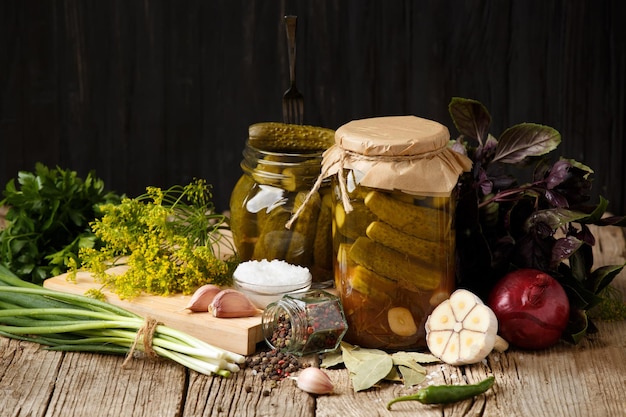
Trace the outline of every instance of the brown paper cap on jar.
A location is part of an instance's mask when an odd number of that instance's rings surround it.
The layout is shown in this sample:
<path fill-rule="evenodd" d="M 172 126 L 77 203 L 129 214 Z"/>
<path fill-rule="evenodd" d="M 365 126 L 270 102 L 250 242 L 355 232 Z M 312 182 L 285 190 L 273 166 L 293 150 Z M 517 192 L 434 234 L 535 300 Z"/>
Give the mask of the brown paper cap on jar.
<path fill-rule="evenodd" d="M 329 175 L 334 175 L 342 168 L 358 171 L 360 179 L 359 183 L 364 186 L 388 190 L 399 190 L 407 193 L 437 196 L 450 194 L 457 183 L 460 173 L 471 170 L 472 162 L 468 157 L 452 150 L 449 146 L 449 130 L 443 125 L 434 121 L 413 116 L 391 116 L 352 121 L 338 128 L 335 133 L 335 145 L 324 153 L 323 170 Z"/>

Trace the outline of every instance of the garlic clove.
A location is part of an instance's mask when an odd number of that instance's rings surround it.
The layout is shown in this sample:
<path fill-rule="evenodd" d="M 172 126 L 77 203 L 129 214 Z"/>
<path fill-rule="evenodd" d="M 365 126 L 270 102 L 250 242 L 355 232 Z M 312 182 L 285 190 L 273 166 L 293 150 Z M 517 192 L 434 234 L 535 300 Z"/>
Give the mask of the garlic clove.
<path fill-rule="evenodd" d="M 329 394 L 333 392 L 334 388 L 332 381 L 325 372 L 318 368 L 312 367 L 302 369 L 296 379 L 298 388 L 308 393 L 320 395 Z"/>
<path fill-rule="evenodd" d="M 221 288 L 215 285 L 211 284 L 207 284 L 200 287 L 196 290 L 189 301 L 188 305 L 184 308 L 191 310 L 193 312 L 207 312 L 209 306 L 215 297 L 221 290 Z"/>
<path fill-rule="evenodd" d="M 219 292 L 208 307 L 208 311 L 215 317 L 220 318 L 227 318 L 250 317 L 258 314 L 258 310 L 245 294 L 233 289 L 226 289 Z"/>

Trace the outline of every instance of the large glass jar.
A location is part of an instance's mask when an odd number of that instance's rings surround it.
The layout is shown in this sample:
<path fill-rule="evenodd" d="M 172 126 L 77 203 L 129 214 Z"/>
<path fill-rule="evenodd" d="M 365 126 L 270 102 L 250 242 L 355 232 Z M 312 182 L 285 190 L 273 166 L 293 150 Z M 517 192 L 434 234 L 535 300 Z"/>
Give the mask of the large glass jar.
<path fill-rule="evenodd" d="M 334 139 L 334 130 L 309 126 L 289 125 L 278 123 L 261 123 L 250 126 L 250 136 L 246 143 L 241 164 L 243 173 L 233 189 L 230 200 L 231 226 L 235 246 L 241 261 L 280 259 L 292 264 L 309 268 L 313 278 L 313 287 L 333 286 L 333 255 L 331 229 L 332 225 L 332 208 L 329 181 L 325 181 L 315 193 L 308 193 L 320 174 L 323 151 L 331 145 Z M 306 201 L 303 208 L 288 229 L 286 226 L 296 210 Z"/>
<path fill-rule="evenodd" d="M 353 121 L 339 128 L 336 133 L 336 148 L 332 152 L 344 153 L 338 158 L 325 160 L 324 164 L 335 166 L 337 173 L 333 178 L 335 284 L 339 292 L 349 326 L 345 339 L 353 344 L 365 347 L 388 349 L 415 349 L 425 346 L 425 321 L 435 306 L 449 297 L 455 286 L 455 232 L 454 228 L 455 200 L 453 191 L 461 172 L 471 167 L 470 160 L 448 148 L 449 135 L 447 128 L 435 122 L 411 116 L 400 116 Z"/>

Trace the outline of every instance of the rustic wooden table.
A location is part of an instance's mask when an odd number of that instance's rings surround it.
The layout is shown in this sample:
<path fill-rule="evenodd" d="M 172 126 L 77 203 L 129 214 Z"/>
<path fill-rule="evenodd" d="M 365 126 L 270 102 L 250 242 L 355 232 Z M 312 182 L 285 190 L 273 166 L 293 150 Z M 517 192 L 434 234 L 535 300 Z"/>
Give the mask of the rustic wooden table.
<path fill-rule="evenodd" d="M 0 338 L 0 415 L 5 416 L 68 416 L 87 417 L 110 416 L 330 416 L 407 416 L 419 414 L 425 416 L 592 416 L 596 417 L 624 415 L 626 408 L 626 321 L 598 323 L 600 331 L 574 346 L 563 343 L 544 351 L 510 350 L 504 353 L 493 353 L 482 363 L 470 366 L 456 367 L 438 364 L 426 366 L 435 383 L 475 382 L 492 373 L 496 378 L 496 386 L 485 395 L 452 405 L 442 406 L 428 406 L 415 402 L 397 403 L 392 411 L 386 411 L 386 402 L 396 396 L 414 392 L 418 388 L 406 389 L 400 384 L 386 383 L 367 391 L 354 393 L 346 369 L 328 370 L 336 388 L 333 395 L 315 397 L 300 391 L 290 379 L 278 383 L 264 382 L 249 370 L 238 373 L 228 379 L 204 376 L 167 361 L 134 360 L 130 368 L 120 368 L 124 358 L 86 353 L 65 353 L 45 351 L 35 344 Z M 596 265 L 624 263 L 626 257 L 623 228 L 607 227 L 597 232 Z M 616 285 L 626 292 L 626 271 L 616 279 Z"/>

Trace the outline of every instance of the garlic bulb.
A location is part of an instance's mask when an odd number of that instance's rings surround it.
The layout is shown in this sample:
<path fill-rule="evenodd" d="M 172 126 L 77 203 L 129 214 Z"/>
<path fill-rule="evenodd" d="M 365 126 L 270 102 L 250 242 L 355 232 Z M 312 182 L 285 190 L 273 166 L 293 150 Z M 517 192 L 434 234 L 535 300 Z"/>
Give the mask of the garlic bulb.
<path fill-rule="evenodd" d="M 298 388 L 308 393 L 320 395 L 331 393 L 334 388 L 333 384 L 329 377 L 325 372 L 318 368 L 313 367 L 309 367 L 302 370 L 296 379 Z"/>
<path fill-rule="evenodd" d="M 497 340 L 498 321 L 493 311 L 474 294 L 469 291 L 460 289 L 454 292 L 449 298 L 437 306 L 428 318 L 425 325 L 427 344 L 432 354 L 451 365 L 473 364 L 482 360 L 493 350 Z"/>

